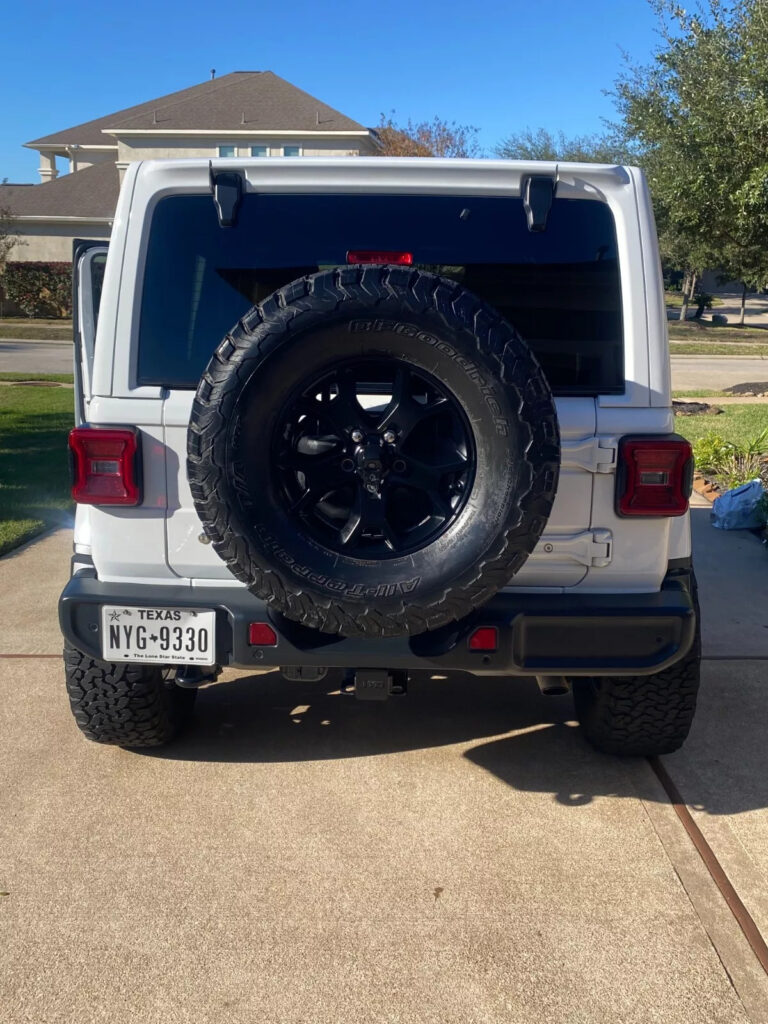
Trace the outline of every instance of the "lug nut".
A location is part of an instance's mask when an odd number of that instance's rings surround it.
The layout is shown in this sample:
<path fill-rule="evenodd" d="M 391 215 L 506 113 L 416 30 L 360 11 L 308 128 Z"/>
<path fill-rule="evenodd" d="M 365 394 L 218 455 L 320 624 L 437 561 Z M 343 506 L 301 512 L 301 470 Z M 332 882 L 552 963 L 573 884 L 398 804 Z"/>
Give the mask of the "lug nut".
<path fill-rule="evenodd" d="M 358 429 L 354 429 L 351 433 L 351 438 L 353 442 L 358 443 L 363 440 L 363 435 L 362 431 Z"/>
<path fill-rule="evenodd" d="M 350 458 L 344 458 L 341 462 L 341 469 L 345 472 L 351 472 L 355 469 L 355 465 L 354 461 Z"/>
<path fill-rule="evenodd" d="M 401 459 L 395 459 L 392 464 L 392 469 L 397 473 L 403 473 L 406 469 L 406 464 L 405 460 Z"/>
<path fill-rule="evenodd" d="M 386 430 L 383 435 L 383 439 L 385 443 L 389 444 L 393 444 L 397 438 L 393 430 Z"/>

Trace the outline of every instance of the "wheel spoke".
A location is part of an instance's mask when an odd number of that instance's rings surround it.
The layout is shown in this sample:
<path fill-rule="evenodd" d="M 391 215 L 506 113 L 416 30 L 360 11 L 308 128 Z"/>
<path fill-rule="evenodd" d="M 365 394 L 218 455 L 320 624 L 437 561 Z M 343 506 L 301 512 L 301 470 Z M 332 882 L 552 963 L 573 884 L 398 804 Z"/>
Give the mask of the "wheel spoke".
<path fill-rule="evenodd" d="M 396 430 L 401 441 L 405 439 L 419 423 L 447 408 L 448 404 L 447 399 L 441 396 L 425 403 L 418 402 L 411 396 L 412 376 L 406 367 L 398 367 L 394 378 L 391 398 L 383 413 L 378 425 L 379 430 L 391 428 Z"/>
<path fill-rule="evenodd" d="M 349 483 L 350 476 L 342 470 L 340 465 L 341 455 L 335 450 L 324 454 L 309 455 L 294 451 L 286 454 L 277 467 L 289 471 L 294 477 L 292 483 L 296 484 L 295 474 L 302 473 L 304 492 L 289 505 L 289 513 L 299 515 L 309 512 L 329 493 Z"/>
<path fill-rule="evenodd" d="M 394 550 L 396 545 L 396 539 L 386 516 L 386 507 L 384 498 L 367 491 L 364 487 L 358 487 L 355 499 L 346 522 L 340 531 L 339 535 L 342 544 L 349 547 L 354 547 L 359 541 L 364 530 L 370 529 L 381 533 L 385 543 L 390 550 Z"/>
<path fill-rule="evenodd" d="M 454 455 L 443 456 L 439 462 L 431 462 L 411 456 L 408 457 L 407 462 L 411 470 L 408 479 L 421 486 L 426 490 L 438 483 L 447 475 L 453 473 L 460 473 L 468 468 L 467 460 L 457 450 Z"/>
<path fill-rule="evenodd" d="M 408 461 L 410 472 L 407 476 L 399 476 L 393 482 L 403 482 L 408 486 L 417 488 L 425 493 L 432 505 L 433 514 L 443 521 L 449 519 L 454 511 L 448 499 L 444 496 L 441 486 L 446 475 L 463 472 L 467 467 L 467 460 L 457 451 L 452 455 L 444 456 L 440 462 L 430 463 L 423 460 L 410 457 Z"/>
<path fill-rule="evenodd" d="M 334 428 L 337 435 L 342 438 L 346 437 L 352 428 L 359 427 L 363 421 L 363 415 L 364 411 L 357 400 L 355 379 L 350 371 L 344 371 L 339 373 L 335 382 L 338 390 L 336 395 L 321 404 L 321 414 Z"/>

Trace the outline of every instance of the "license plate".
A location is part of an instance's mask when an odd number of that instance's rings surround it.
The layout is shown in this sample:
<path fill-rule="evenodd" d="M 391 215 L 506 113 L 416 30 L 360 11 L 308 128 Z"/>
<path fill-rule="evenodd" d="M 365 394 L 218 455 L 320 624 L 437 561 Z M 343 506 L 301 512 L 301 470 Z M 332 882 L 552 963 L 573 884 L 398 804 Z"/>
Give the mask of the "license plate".
<path fill-rule="evenodd" d="M 113 606 L 102 606 L 102 651 L 104 660 L 114 662 L 124 661 L 163 664 L 194 664 L 211 665 L 215 663 L 215 611 L 206 609 L 162 608 Z"/>

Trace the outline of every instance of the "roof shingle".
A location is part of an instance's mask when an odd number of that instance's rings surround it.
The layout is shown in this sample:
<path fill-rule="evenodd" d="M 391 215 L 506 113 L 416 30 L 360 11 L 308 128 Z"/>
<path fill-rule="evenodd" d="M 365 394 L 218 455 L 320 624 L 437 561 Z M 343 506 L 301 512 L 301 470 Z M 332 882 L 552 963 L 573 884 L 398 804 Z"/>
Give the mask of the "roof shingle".
<path fill-rule="evenodd" d="M 235 72 L 35 140 L 24 145 L 33 148 L 45 145 L 108 145 L 113 139 L 104 131 L 117 131 L 121 128 L 153 131 L 235 130 L 354 131 L 367 131 L 364 126 L 269 71 L 253 72 Z"/>
<path fill-rule="evenodd" d="M 55 217 L 80 217 L 86 220 L 93 218 L 113 218 L 120 188 L 119 175 L 115 162 L 104 162 L 63 176 L 39 185 L 0 185 L 0 207 L 8 208 L 12 216 L 21 218 L 29 216 Z"/>

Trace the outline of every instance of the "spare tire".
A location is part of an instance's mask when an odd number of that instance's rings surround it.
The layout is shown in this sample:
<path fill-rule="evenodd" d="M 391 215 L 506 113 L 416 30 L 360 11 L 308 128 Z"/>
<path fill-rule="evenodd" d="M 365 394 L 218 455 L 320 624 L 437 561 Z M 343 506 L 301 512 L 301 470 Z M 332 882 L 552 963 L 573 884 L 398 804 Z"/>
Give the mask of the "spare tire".
<path fill-rule="evenodd" d="M 413 269 L 384 266 L 348 267 L 315 274 L 289 283 L 251 310 L 218 346 L 197 388 L 188 434 L 188 475 L 195 506 L 213 546 L 236 578 L 285 617 L 324 632 L 371 637 L 417 634 L 462 618 L 488 600 L 522 567 L 544 529 L 556 493 L 559 465 L 559 437 L 554 402 L 543 371 L 516 331 L 491 307 L 451 280 Z"/>

